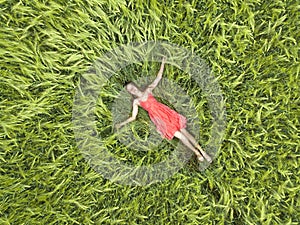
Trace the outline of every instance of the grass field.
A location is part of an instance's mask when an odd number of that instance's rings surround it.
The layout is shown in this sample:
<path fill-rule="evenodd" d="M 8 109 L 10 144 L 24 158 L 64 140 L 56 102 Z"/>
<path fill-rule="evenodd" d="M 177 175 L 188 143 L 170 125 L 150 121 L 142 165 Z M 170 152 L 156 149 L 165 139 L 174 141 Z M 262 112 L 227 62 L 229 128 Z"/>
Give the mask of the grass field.
<path fill-rule="evenodd" d="M 17 1 L 0 0 L 0 163 L 0 224 L 131 224 L 240 224 L 283 224 L 298 225 L 300 220 L 299 123 L 299 90 L 300 6 L 298 1 L 289 0 L 263 1 L 259 0 L 167 1 L 151 1 L 55 0 Z M 149 40 L 166 41 L 186 48 L 205 59 L 216 77 L 226 99 L 227 126 L 225 139 L 217 157 L 211 166 L 203 172 L 199 172 L 193 160 L 168 180 L 145 186 L 127 186 L 112 182 L 93 170 L 81 153 L 75 140 L 72 124 L 72 108 L 75 91 L 81 76 L 99 56 L 122 44 Z M 129 150 L 115 153 L 121 158 L 131 157 L 135 164 L 145 155 L 135 155 Z M 167 156 L 172 150 L 172 145 L 167 145 L 164 152 L 157 151 L 147 158 L 149 163 L 154 162 L 160 154 Z M 189 93 L 192 85 L 186 76 L 176 81 Z M 119 85 L 136 75 L 129 73 L 120 73 Z M 200 92 L 192 96 L 199 105 L 203 100 Z M 104 119 L 100 126 L 111 126 L 111 121 Z M 202 119 L 201 130 L 206 131 L 207 120 Z M 167 65 L 166 76 L 172 76 L 172 67 Z M 152 65 L 155 72 L 159 67 L 158 63 Z M 199 110 L 199 118 L 203 118 L 204 112 Z"/>

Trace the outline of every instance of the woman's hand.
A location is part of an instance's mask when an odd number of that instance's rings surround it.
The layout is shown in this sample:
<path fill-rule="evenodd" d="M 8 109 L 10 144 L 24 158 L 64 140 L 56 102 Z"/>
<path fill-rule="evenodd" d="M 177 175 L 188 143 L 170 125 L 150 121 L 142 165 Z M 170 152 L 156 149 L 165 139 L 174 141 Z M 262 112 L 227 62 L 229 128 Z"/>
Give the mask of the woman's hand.
<path fill-rule="evenodd" d="M 161 66 L 156 78 L 147 88 L 146 90 L 148 93 L 152 92 L 153 89 L 157 86 L 160 81 L 161 80 L 164 69 L 164 65 L 166 61 L 167 58 L 164 56 L 163 55 Z"/>
<path fill-rule="evenodd" d="M 121 127 L 122 126 L 124 125 L 121 123 L 117 124 L 116 123 L 115 127 L 118 131 Z"/>

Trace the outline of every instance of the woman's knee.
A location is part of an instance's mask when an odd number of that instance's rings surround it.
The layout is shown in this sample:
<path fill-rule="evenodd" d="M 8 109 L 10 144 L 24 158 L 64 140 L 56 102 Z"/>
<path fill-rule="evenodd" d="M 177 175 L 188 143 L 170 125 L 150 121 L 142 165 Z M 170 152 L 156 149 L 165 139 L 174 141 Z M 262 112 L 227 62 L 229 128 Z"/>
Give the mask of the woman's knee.
<path fill-rule="evenodd" d="M 180 131 L 176 131 L 174 134 L 174 136 L 180 139 L 183 139 L 184 137 L 184 136 Z"/>

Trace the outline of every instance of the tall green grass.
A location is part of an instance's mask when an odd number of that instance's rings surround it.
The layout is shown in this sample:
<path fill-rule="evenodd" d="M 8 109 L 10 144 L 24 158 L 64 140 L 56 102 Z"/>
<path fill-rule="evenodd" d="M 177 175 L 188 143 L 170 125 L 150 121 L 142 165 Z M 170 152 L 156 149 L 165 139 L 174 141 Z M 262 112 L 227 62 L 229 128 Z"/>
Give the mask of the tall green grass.
<path fill-rule="evenodd" d="M 266 1 L 253 0 L 249 1 L 124 1 L 78 0 L 64 1 L 58 0 L 16 1 L 0 0 L 0 143 L 0 224 L 203 224 L 298 224 L 300 216 L 299 207 L 299 74 L 299 2 L 290 0 Z M 111 49 L 129 42 L 139 42 L 148 40 L 168 41 L 187 48 L 207 60 L 219 82 L 226 98 L 227 124 L 227 133 L 218 157 L 206 171 L 200 173 L 193 161 L 165 182 L 143 187 L 122 186 L 105 179 L 93 170 L 84 159 L 76 145 L 72 128 L 72 115 L 73 97 L 81 75 L 86 71 L 95 59 Z M 184 78 L 178 81 L 182 86 L 190 82 Z M 201 103 L 201 92 L 193 97 Z M 130 153 L 119 153 L 125 157 Z M 150 155 L 149 160 L 156 160 Z M 199 119 L 203 116 L 199 111 Z M 205 129 L 205 122 L 201 129 Z"/>

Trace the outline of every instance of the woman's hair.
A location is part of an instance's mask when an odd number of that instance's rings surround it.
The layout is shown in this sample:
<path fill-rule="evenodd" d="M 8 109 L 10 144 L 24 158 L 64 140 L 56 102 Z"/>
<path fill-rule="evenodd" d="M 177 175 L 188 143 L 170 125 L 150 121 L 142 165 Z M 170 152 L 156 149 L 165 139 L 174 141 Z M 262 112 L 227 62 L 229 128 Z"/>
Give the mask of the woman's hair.
<path fill-rule="evenodd" d="M 134 86 L 139 90 L 143 92 L 147 89 L 148 85 L 147 84 L 142 86 L 138 86 L 135 82 L 129 81 L 130 82 L 126 82 L 124 85 L 124 86 L 127 91 L 127 85 L 131 84 L 132 85 Z"/>
<path fill-rule="evenodd" d="M 138 89 L 138 87 L 134 82 L 130 81 L 128 82 L 127 82 L 122 86 L 125 87 L 125 88 L 128 92 L 127 88 L 127 85 L 131 84 L 137 87 Z M 131 95 L 131 102 L 135 101 L 133 100 L 135 99 L 133 95 Z"/>
<path fill-rule="evenodd" d="M 126 83 L 122 86 L 125 87 L 129 84 L 133 82 L 132 81 L 129 81 L 125 82 Z"/>
<path fill-rule="evenodd" d="M 125 89 L 126 88 L 128 87 L 126 86 L 130 84 L 138 88 L 139 89 L 140 89 L 134 82 L 130 81 L 128 83 L 127 81 L 124 85 Z"/>

